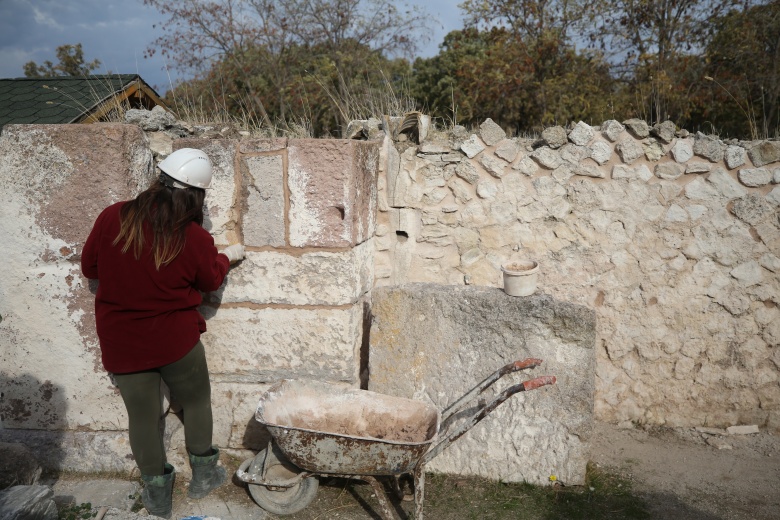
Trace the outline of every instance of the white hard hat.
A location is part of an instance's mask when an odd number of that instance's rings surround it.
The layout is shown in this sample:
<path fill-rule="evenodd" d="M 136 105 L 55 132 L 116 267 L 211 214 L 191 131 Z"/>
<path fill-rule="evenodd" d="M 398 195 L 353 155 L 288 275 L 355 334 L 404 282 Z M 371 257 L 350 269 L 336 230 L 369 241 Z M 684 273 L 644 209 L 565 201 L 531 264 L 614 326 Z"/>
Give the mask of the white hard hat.
<path fill-rule="evenodd" d="M 173 152 L 158 165 L 161 170 L 177 182 L 173 183 L 173 187 L 184 188 L 191 186 L 204 189 L 209 188 L 212 177 L 212 169 L 210 161 L 208 157 L 202 150 L 190 148 L 183 148 Z"/>

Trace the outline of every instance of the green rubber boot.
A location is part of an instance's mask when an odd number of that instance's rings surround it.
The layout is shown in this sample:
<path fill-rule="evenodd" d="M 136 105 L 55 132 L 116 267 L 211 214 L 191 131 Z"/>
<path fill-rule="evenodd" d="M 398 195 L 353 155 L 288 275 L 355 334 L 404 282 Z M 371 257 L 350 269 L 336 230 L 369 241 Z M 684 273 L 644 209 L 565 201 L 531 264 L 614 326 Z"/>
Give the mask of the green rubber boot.
<path fill-rule="evenodd" d="M 189 458 L 192 469 L 192 479 L 189 484 L 188 497 L 198 499 L 205 497 L 208 493 L 222 484 L 226 481 L 227 477 L 226 470 L 222 467 L 216 465 L 219 459 L 219 449 L 212 447 L 212 454 L 207 456 L 196 456 L 189 453 Z"/>
<path fill-rule="evenodd" d="M 172 491 L 175 475 L 175 471 L 172 465 L 165 463 L 165 475 L 141 476 L 144 486 L 141 496 L 144 506 L 151 515 L 168 519 L 171 518 L 172 508 Z"/>

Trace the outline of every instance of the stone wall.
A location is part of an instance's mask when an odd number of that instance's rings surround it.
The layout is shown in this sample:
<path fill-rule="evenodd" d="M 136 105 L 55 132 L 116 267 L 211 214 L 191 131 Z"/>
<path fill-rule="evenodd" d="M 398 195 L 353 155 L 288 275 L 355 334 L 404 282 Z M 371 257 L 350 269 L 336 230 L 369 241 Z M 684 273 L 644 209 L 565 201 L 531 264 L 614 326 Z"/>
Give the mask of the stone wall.
<path fill-rule="evenodd" d="M 754 424 L 780 430 L 780 279 L 780 225 L 778 218 L 780 171 L 780 141 L 738 142 L 679 131 L 669 121 L 651 128 L 641 121 L 608 121 L 596 128 L 583 123 L 546 129 L 539 140 L 508 138 L 500 127 L 488 119 L 474 135 L 457 126 L 452 132 L 431 135 L 421 144 L 384 142 L 387 172 L 379 181 L 376 270 L 377 286 L 394 286 L 410 282 L 501 286 L 500 265 L 514 258 L 531 258 L 541 263 L 540 291 L 596 309 L 597 316 L 596 417 L 609 422 L 677 426 Z"/>
<path fill-rule="evenodd" d="M 286 377 L 313 377 L 359 385 L 363 332 L 367 325 L 367 296 L 373 282 L 373 243 L 379 146 L 377 142 L 268 139 L 264 140 L 180 139 L 173 147 L 203 147 L 216 166 L 212 187 L 207 193 L 205 227 L 212 233 L 219 248 L 241 240 L 247 247 L 247 259 L 232 267 L 222 288 L 205 296 L 202 308 L 209 330 L 203 337 L 212 377 L 212 395 L 215 418 L 214 443 L 227 449 L 248 450 L 265 447 L 266 435 L 253 418 L 259 395 L 270 383 Z M 133 197 L 151 181 L 153 163 L 148 138 L 136 125 L 97 124 L 93 125 L 6 126 L 0 136 L 0 241 L 4 246 L 4 269 L 0 288 L 0 441 L 22 441 L 35 448 L 44 466 L 83 471 L 132 469 L 124 409 L 118 392 L 103 369 L 94 328 L 94 284 L 80 276 L 80 251 L 98 213 L 109 204 Z M 166 436 L 173 448 L 168 457 L 185 474 L 187 469 L 180 421 L 169 413 Z"/>

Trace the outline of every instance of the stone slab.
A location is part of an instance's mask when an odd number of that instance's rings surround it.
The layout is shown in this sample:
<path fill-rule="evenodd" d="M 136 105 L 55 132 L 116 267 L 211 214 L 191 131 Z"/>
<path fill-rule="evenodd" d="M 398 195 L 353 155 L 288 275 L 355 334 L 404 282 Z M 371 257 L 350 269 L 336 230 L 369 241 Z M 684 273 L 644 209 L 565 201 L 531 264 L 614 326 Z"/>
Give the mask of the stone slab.
<path fill-rule="evenodd" d="M 280 247 L 286 245 L 285 195 L 284 186 L 284 158 L 282 154 L 274 155 L 241 157 L 242 197 L 241 226 L 244 246 L 256 247 L 271 246 Z"/>
<path fill-rule="evenodd" d="M 759 433 L 759 429 L 758 425 L 738 425 L 736 426 L 731 426 L 725 429 L 728 435 L 741 435 L 754 434 Z"/>
<path fill-rule="evenodd" d="M 226 284 L 217 291 L 208 294 L 208 299 L 211 304 L 249 302 L 256 304 L 321 305 L 343 305 L 354 304 L 371 288 L 373 281 L 373 240 L 369 240 L 351 249 L 341 252 L 312 251 L 298 255 L 292 255 L 281 251 L 247 252 L 245 260 L 231 269 Z"/>
<path fill-rule="evenodd" d="M 296 247 L 345 247 L 361 243 L 371 236 L 375 227 L 376 199 L 376 182 L 381 141 L 361 141 L 298 139 L 290 139 L 288 147 L 288 185 L 290 201 L 289 220 L 289 245 Z"/>
<path fill-rule="evenodd" d="M 310 377 L 354 383 L 358 380 L 360 346 L 362 339 L 364 312 L 362 301 L 353 305 L 341 307 L 301 308 L 248 307 L 216 308 L 202 306 L 201 311 L 208 321 L 208 331 L 201 339 L 205 346 L 210 373 L 222 381 L 261 383 L 285 378 Z"/>
<path fill-rule="evenodd" d="M 543 374 L 558 376 L 556 385 L 511 398 L 432 461 L 429 470 L 453 474 L 476 475 L 513 482 L 525 481 L 542 485 L 553 474 L 566 483 L 583 483 L 593 420 L 595 313 L 585 307 L 562 302 L 543 294 L 522 298 L 507 296 L 501 289 L 427 284 L 408 284 L 403 286 L 375 288 L 372 297 L 372 325 L 370 337 L 369 390 L 426 401 L 443 410 L 489 374 L 508 363 L 528 357 L 544 358 L 543 366 L 523 375 L 515 374 L 496 385 L 497 389 Z"/>
<path fill-rule="evenodd" d="M 106 506 L 129 512 L 136 501 L 135 493 L 140 493 L 140 486 L 138 482 L 117 479 L 89 480 L 83 480 L 73 481 L 60 479 L 51 486 L 54 494 L 54 500 L 58 505 L 79 504 L 89 503 L 95 508 Z"/>

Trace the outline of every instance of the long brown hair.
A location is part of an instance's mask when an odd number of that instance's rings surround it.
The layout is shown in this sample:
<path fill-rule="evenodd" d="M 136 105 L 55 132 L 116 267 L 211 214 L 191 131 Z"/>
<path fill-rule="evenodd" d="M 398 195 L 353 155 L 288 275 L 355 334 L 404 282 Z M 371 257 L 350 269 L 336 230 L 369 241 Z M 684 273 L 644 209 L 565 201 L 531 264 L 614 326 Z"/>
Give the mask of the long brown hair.
<path fill-rule="evenodd" d="M 203 207 L 205 196 L 205 190 L 193 187 L 181 188 L 168 187 L 159 180 L 155 180 L 149 188 L 127 203 L 120 209 L 120 231 L 113 243 L 117 245 L 123 240 L 122 252 L 125 253 L 132 247 L 135 258 L 139 260 L 145 244 L 144 226 L 149 224 L 152 234 L 152 242 L 151 247 L 156 269 L 171 262 L 184 249 L 187 225 L 191 222 L 203 225 Z"/>

